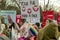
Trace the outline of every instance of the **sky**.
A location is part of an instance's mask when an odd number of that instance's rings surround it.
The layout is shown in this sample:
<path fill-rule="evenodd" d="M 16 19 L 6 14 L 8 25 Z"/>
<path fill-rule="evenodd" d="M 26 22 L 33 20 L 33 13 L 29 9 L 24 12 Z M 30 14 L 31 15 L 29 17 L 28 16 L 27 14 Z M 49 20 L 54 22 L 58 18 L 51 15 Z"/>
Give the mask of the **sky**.
<path fill-rule="evenodd" d="M 54 7 L 55 6 L 59 7 L 60 5 L 60 0 L 50 0 L 50 3 L 48 4 L 52 5 L 52 3 Z M 44 0 L 39 0 L 39 5 L 43 5 L 42 6 L 44 5 Z M 45 0 L 45 4 L 47 4 L 48 0 Z"/>

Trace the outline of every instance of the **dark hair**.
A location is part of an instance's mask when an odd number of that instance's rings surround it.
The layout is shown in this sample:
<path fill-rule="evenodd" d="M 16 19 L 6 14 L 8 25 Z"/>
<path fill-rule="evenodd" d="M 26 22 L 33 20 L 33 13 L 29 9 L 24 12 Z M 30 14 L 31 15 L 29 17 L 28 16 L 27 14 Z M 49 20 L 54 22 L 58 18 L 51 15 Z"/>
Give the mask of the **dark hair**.
<path fill-rule="evenodd" d="M 35 25 L 40 26 L 40 23 L 37 22 Z"/>
<path fill-rule="evenodd" d="M 37 22 L 37 23 L 34 24 L 37 25 L 39 29 L 40 23 Z"/>
<path fill-rule="evenodd" d="M 15 28 L 15 23 L 13 22 L 9 27 L 11 30 L 13 26 L 14 30 Z"/>

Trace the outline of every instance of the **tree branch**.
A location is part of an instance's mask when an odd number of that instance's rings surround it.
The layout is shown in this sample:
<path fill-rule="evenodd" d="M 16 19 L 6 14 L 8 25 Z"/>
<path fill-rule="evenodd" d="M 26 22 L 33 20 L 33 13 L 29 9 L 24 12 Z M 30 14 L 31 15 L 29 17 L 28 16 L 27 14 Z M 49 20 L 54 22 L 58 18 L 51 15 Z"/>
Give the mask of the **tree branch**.
<path fill-rule="evenodd" d="M 20 9 L 20 4 L 17 4 L 19 3 L 15 0 L 11 0 L 11 1 L 16 3 L 19 9 Z"/>

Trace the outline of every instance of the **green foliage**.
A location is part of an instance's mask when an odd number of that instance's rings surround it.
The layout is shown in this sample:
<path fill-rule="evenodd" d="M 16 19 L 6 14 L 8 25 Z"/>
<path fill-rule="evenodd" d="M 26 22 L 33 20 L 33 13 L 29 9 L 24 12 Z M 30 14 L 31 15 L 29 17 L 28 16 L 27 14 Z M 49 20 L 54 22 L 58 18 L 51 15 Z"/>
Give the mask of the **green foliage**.
<path fill-rule="evenodd" d="M 7 10 L 16 10 L 17 14 L 20 14 L 21 13 L 18 7 L 9 5 L 7 6 Z"/>
<path fill-rule="evenodd" d="M 4 10 L 6 5 L 6 1 L 4 0 L 2 0 L 0 3 L 0 9 L 3 10 Z"/>
<path fill-rule="evenodd" d="M 8 5 L 6 4 L 7 0 L 2 0 L 0 3 L 0 10 L 16 10 L 17 14 L 20 14 L 21 13 L 20 8 L 21 7 L 17 7 L 13 5 L 14 6 Z M 12 4 L 13 4 L 13 3 L 12 2 Z"/>

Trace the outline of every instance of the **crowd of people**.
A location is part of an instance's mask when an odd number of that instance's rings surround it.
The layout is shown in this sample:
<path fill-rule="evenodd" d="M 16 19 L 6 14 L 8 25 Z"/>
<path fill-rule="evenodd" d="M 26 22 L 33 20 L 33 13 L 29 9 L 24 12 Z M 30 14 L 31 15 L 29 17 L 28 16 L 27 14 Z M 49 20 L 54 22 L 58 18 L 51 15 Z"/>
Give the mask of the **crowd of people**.
<path fill-rule="evenodd" d="M 10 38 L 11 40 L 22 40 L 23 38 L 24 40 L 50 40 L 50 39 L 57 40 L 58 38 L 60 36 L 58 35 L 59 33 L 58 32 L 57 22 L 49 20 L 49 22 L 46 23 L 46 26 L 43 28 L 40 27 L 40 23 L 37 22 L 38 23 L 32 24 L 33 23 L 25 22 L 23 23 L 23 21 L 20 21 L 19 23 L 14 23 L 14 22 L 8 23 L 8 24 L 6 24 L 3 22 L 3 20 L 1 20 L 0 34 L 3 34 L 6 35 L 8 38 Z M 33 27 L 30 29 L 31 26 Z M 32 33 L 29 33 L 32 32 Z M 27 25 L 29 25 L 27 26 Z M 31 30 L 29 31 L 29 30 Z M 35 29 L 36 29 L 36 30 Z M 52 36 L 53 35 L 53 36 Z"/>
<path fill-rule="evenodd" d="M 5 24 L 3 20 L 1 20 L 1 30 L 0 30 L 0 34 L 3 34 L 6 35 L 8 38 L 10 38 L 11 40 L 17 40 L 17 39 L 20 40 L 20 36 L 21 38 L 24 38 L 28 40 L 29 39 L 32 40 L 31 38 L 33 38 L 33 36 L 29 34 L 29 32 L 28 31 L 29 31 L 29 28 L 28 27 L 26 27 L 27 26 L 27 24 L 30 24 L 30 23 L 26 22 L 23 23 L 23 21 L 20 21 L 19 23 L 14 23 L 14 22 L 11 22 L 7 24 L 6 23 Z M 35 25 L 35 28 L 37 28 L 38 31 L 40 25 L 38 22 L 34 24 L 32 24 L 34 26 Z M 24 25 L 25 25 L 25 26 Z M 23 27 L 24 26 L 24 27 Z M 26 29 L 25 29 L 26 28 Z M 27 31 L 28 30 L 28 31 Z"/>

